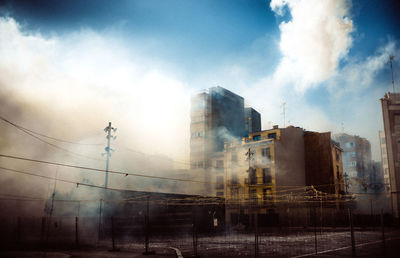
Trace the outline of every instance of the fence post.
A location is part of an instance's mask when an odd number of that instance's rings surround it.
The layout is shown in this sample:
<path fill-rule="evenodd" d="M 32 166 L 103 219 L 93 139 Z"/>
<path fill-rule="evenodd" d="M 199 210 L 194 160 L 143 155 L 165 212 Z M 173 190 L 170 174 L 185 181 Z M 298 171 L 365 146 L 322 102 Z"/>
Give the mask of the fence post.
<path fill-rule="evenodd" d="M 120 249 L 116 248 L 115 241 L 115 233 L 114 218 L 115 217 L 111 216 L 111 233 L 112 245 L 112 249 L 108 251 L 112 252 L 116 252 L 119 251 L 119 250 Z"/>
<path fill-rule="evenodd" d="M 78 221 L 78 217 L 75 217 L 75 243 L 78 248 L 79 245 L 79 232 Z"/>
<path fill-rule="evenodd" d="M 258 235 L 258 213 L 257 208 L 256 206 L 255 213 L 255 222 L 254 220 L 255 224 L 255 258 L 258 258 L 259 252 L 258 247 L 259 249 L 258 243 L 259 245 L 258 240 L 259 236 Z"/>
<path fill-rule="evenodd" d="M 41 244 L 44 244 L 45 237 L 46 221 L 46 217 L 42 217 L 41 224 L 41 236 L 40 238 Z"/>
<path fill-rule="evenodd" d="M 383 253 L 383 257 L 386 257 L 386 254 L 385 239 L 384 222 L 383 209 L 381 209 L 380 220 L 382 235 L 382 243 Z"/>
<path fill-rule="evenodd" d="M 155 254 L 155 251 L 149 251 L 149 236 L 150 232 L 149 213 L 149 202 L 150 196 L 147 196 L 147 200 L 145 220 L 145 252 L 143 252 L 143 255 L 150 255 Z"/>
<path fill-rule="evenodd" d="M 21 218 L 19 217 L 17 217 L 17 242 L 16 240 L 17 245 L 20 245 L 21 243 Z"/>
<path fill-rule="evenodd" d="M 194 257 L 198 257 L 197 248 L 198 241 L 197 234 L 196 217 L 196 206 L 194 206 L 192 213 L 193 218 L 192 237 L 193 243 L 193 247 Z"/>
<path fill-rule="evenodd" d="M 316 255 L 318 252 L 317 237 L 317 220 L 316 216 L 317 216 L 316 208 L 314 206 L 313 212 L 314 210 L 313 218 L 314 216 L 314 237 L 315 251 Z"/>
<path fill-rule="evenodd" d="M 98 239 L 97 243 L 97 245 L 102 237 L 101 231 L 102 221 L 102 199 L 100 199 L 99 204 L 99 212 L 98 227 L 98 237 L 97 241 Z"/>
<path fill-rule="evenodd" d="M 356 256 L 355 237 L 354 239 L 353 219 L 352 214 L 352 213 L 349 207 L 348 209 L 349 223 L 350 227 L 351 237 L 352 253 L 352 257 L 355 258 Z"/>

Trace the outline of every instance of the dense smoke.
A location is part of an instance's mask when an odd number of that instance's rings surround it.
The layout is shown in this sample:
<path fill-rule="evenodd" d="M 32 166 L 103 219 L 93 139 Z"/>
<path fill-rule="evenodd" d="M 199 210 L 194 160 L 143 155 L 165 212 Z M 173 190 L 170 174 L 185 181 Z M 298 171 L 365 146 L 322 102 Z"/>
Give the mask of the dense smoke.
<path fill-rule="evenodd" d="M 174 169 L 187 167 L 189 111 L 189 93 L 183 89 L 184 84 L 176 78 L 164 72 L 165 64 L 154 60 L 147 61 L 130 51 L 121 43 L 87 30 L 60 37 L 28 32 L 12 18 L 1 18 L 0 23 L 0 90 L 1 116 L 11 122 L 38 133 L 71 142 L 76 144 L 57 141 L 34 134 L 36 138 L 1 120 L 0 152 L 4 154 L 104 169 L 105 165 L 104 149 L 106 142 L 104 129 L 110 120 L 117 129 L 117 138 L 112 143 L 113 150 L 109 169 L 131 173 L 173 177 Z M 104 185 L 104 173 L 95 173 L 91 171 L 59 167 L 1 158 L 1 166 L 50 177 L 79 182 L 87 179 L 91 184 Z M 33 177 L 2 170 L 1 184 L 2 193 L 48 198 L 53 190 L 54 184 L 53 180 Z M 110 175 L 109 187 L 153 191 L 175 191 L 179 188 L 188 188 L 192 186 L 169 181 Z M 59 182 L 56 188 L 60 194 L 68 194 L 75 185 Z M 81 197 L 91 196 L 85 186 L 80 186 Z"/>

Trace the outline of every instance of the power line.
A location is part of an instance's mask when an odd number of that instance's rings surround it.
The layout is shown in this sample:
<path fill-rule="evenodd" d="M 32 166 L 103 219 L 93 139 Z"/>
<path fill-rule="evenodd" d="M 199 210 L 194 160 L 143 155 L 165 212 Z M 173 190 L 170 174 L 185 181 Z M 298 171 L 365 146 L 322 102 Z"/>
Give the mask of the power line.
<path fill-rule="evenodd" d="M 62 163 L 53 162 L 27 158 L 14 156 L 10 155 L 0 154 L 0 157 L 20 160 L 39 163 L 72 168 L 78 169 L 89 170 L 95 172 L 101 172 L 105 174 L 106 170 L 102 169 L 80 166 Z M 109 173 L 117 174 L 125 176 L 131 176 L 147 178 L 175 181 L 195 183 L 207 184 L 212 184 L 216 185 L 220 183 L 205 181 L 186 179 L 175 178 L 156 176 L 125 172 L 121 171 L 109 170 Z M 281 192 L 285 192 L 310 188 L 312 186 L 299 186 L 297 187 L 295 186 L 291 189 L 278 190 L 272 191 L 276 193 Z M 66 181 L 67 182 L 81 185 L 85 185 L 90 186 L 90 184 L 86 184 L 78 182 Z M 316 190 L 319 194 L 328 195 L 333 195 L 326 193 L 320 191 Z M 336 184 L 325 184 L 323 185 L 315 185 L 315 187 L 332 185 Z M 107 188 L 98 186 L 95 187 L 114 190 L 119 190 L 117 189 Z M 56 179 L 52 177 L 40 176 L 49 179 Z M 231 184 L 227 184 L 228 186 Z M 277 186 L 278 188 L 281 186 Z M 285 186 L 288 187 L 290 186 Z"/>
<path fill-rule="evenodd" d="M 103 189 L 119 191 L 129 191 L 136 192 L 138 191 L 128 189 L 110 188 L 106 188 L 103 186 L 94 185 L 80 182 L 72 181 L 63 179 L 55 178 L 57 177 L 52 177 L 41 175 L 36 174 L 20 170 L 13 169 L 2 167 L 0 165 L 0 169 L 1 169 L 17 173 L 22 174 L 33 176 L 41 178 L 59 181 L 76 185 L 77 187 L 81 186 L 85 186 Z"/>
<path fill-rule="evenodd" d="M 38 135 L 42 137 L 57 141 L 71 144 L 82 145 L 89 145 L 100 146 L 104 144 L 98 143 L 85 143 L 75 142 L 54 137 L 46 135 L 42 133 L 37 132 L 22 126 L 14 123 L 5 118 L 1 116 L 0 115 L 0 120 L 2 120 L 20 129 L 22 129 L 34 134 Z"/>
<path fill-rule="evenodd" d="M 8 123 L 18 129 L 36 139 L 53 147 L 64 151 L 74 155 L 84 157 L 89 159 L 103 161 L 102 159 L 95 158 L 77 153 L 74 152 L 59 146 L 44 140 L 30 132 L 30 131 L 23 128 L 17 125 L 2 117 L 0 117 L 0 121 L 1 120 Z"/>
<path fill-rule="evenodd" d="M 59 181 L 76 185 L 77 187 L 81 185 L 82 186 L 94 187 L 97 188 L 111 190 L 129 192 L 140 192 L 133 190 L 129 189 L 111 188 L 106 188 L 102 186 L 95 185 L 77 182 L 63 179 L 59 179 L 55 177 L 44 176 L 24 171 L 2 167 L 0 169 L 22 174 L 32 176 Z M 208 200 L 198 199 L 201 198 L 211 198 L 218 199 L 218 197 L 198 196 L 192 196 L 184 198 L 176 199 L 178 198 L 171 199 L 157 200 L 160 201 L 168 201 L 168 204 L 172 205 L 179 201 L 194 201 L 201 202 L 204 204 L 221 204 L 221 201 L 215 200 L 214 201 L 207 199 Z M 320 203 L 321 201 L 324 203 L 349 202 L 351 200 L 306 200 L 298 199 L 294 202 L 299 203 Z M 0 200 L 8 200 L 29 201 L 33 201 L 46 200 L 44 199 L 31 197 L 19 196 L 14 196 L 10 198 L 4 198 L 0 197 Z M 239 203 L 246 204 L 244 203 L 252 204 L 254 200 L 250 199 L 241 199 L 235 200 L 229 199 L 229 204 Z M 275 196 L 271 203 L 289 203 L 294 201 L 282 198 L 283 196 Z M 136 198 L 122 199 L 118 199 L 108 200 L 111 202 L 132 202 L 136 199 L 147 196 L 148 195 L 139 196 Z M 96 200 L 69 200 L 55 199 L 55 201 L 68 201 L 72 202 L 85 201 L 98 201 Z M 297 196 L 304 198 L 311 198 L 314 196 Z M 186 203 L 186 205 L 191 205 L 190 203 Z M 183 205 L 181 202 L 179 205 Z"/>
<path fill-rule="evenodd" d="M 54 162 L 40 160 L 14 156 L 10 155 L 0 154 L 0 157 L 22 160 L 27 161 L 40 163 L 66 167 L 79 169 L 88 170 L 99 172 L 106 172 L 106 170 L 104 169 L 93 168 L 80 166 Z M 119 175 L 140 177 L 158 179 L 176 181 L 188 182 L 197 183 L 205 183 L 216 184 L 215 182 L 211 182 L 195 180 L 185 179 L 173 178 L 157 176 L 146 175 L 134 173 L 122 172 L 123 171 L 108 170 L 108 173 L 119 174 Z"/>
<path fill-rule="evenodd" d="M 0 115 L 0 120 L 1 120 L 11 125 L 33 137 L 52 146 L 74 154 L 88 158 L 98 160 L 102 160 L 100 159 L 94 158 L 70 151 L 61 147 L 48 142 L 43 140 L 43 139 L 36 137 L 39 136 L 49 139 L 61 142 L 66 143 L 78 145 L 97 146 L 101 146 L 104 144 L 98 143 L 83 143 L 75 142 L 50 136 L 32 130 L 17 124 L 1 116 Z M 154 158 L 155 157 L 159 159 L 164 159 L 169 160 L 175 163 L 178 163 L 187 165 L 191 165 L 192 164 L 187 162 L 174 160 L 168 157 L 162 158 L 164 157 L 159 157 L 152 155 L 151 154 L 152 158 Z M 147 156 L 151 155 L 146 153 L 138 151 L 137 151 L 125 146 L 120 146 L 129 151 Z"/>

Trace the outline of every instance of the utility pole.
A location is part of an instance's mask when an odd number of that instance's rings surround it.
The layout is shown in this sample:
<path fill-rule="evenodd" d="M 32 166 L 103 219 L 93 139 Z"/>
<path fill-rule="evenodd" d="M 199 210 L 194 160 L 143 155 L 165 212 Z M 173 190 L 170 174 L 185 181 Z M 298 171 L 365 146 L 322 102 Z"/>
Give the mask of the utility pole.
<path fill-rule="evenodd" d="M 393 61 L 395 56 L 391 55 L 390 55 L 388 63 L 390 63 L 391 72 L 392 76 L 392 83 L 393 89 L 393 93 L 395 93 L 394 83 L 394 79 L 392 65 L 392 61 Z"/>
<path fill-rule="evenodd" d="M 111 151 L 115 151 L 114 150 L 110 148 L 110 143 L 111 139 L 116 139 L 116 136 L 114 136 L 113 137 L 112 132 L 116 133 L 114 132 L 118 129 L 113 127 L 112 126 L 110 121 L 108 125 L 104 130 L 107 134 L 106 138 L 107 140 L 107 145 L 105 148 L 106 153 L 103 153 L 103 155 L 106 155 L 106 171 L 104 187 L 107 188 L 108 186 L 108 177 L 109 163 L 109 159 L 111 156 Z"/>
<path fill-rule="evenodd" d="M 250 172 L 251 166 L 251 160 L 253 160 L 254 152 L 249 148 L 247 152 L 245 153 L 246 159 L 247 161 L 248 159 L 248 164 L 249 168 L 248 172 Z"/>
<path fill-rule="evenodd" d="M 250 194 L 250 190 L 251 180 L 253 176 L 253 169 L 251 166 L 251 160 L 253 160 L 254 152 L 250 150 L 252 149 L 250 147 L 246 153 L 245 152 L 246 160 L 248 160 L 248 196 L 248 204 L 249 210 L 250 212 L 250 207 L 252 200 L 249 198 L 251 198 Z M 255 226 L 253 224 L 254 222 L 252 218 L 254 217 L 250 216 L 251 224 L 251 225 Z"/>
<path fill-rule="evenodd" d="M 99 214 L 99 227 L 98 240 L 99 240 L 103 237 L 104 223 L 105 218 L 102 218 L 102 213 L 106 214 L 105 207 L 106 209 L 106 202 L 107 198 L 106 194 L 107 194 L 108 181 L 109 161 L 109 160 L 111 156 L 111 151 L 115 151 L 114 150 L 110 148 L 110 143 L 111 139 L 116 139 L 116 137 L 111 134 L 117 130 L 117 129 L 112 127 L 111 122 L 109 122 L 108 126 L 103 130 L 107 133 L 106 137 L 107 141 L 107 145 L 105 148 L 106 153 L 102 153 L 102 156 L 106 155 L 106 170 L 104 186 L 103 193 L 103 199 L 100 199 Z M 104 202 L 104 207 L 102 207 L 102 202 Z"/>

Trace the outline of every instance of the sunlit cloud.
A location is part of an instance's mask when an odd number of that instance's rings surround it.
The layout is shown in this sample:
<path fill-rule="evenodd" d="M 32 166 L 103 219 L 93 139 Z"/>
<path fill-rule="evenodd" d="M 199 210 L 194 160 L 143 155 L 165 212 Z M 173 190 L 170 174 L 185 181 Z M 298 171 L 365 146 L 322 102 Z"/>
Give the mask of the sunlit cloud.
<path fill-rule="evenodd" d="M 290 16 L 290 20 L 286 22 L 282 21 L 279 26 L 281 32 L 280 47 L 282 58 L 280 63 L 276 70 L 275 74 L 276 80 L 279 80 L 281 84 L 294 84 L 296 89 L 303 92 L 308 88 L 315 86 L 332 76 L 338 67 L 340 61 L 347 53 L 352 44 L 351 32 L 353 31 L 353 23 L 349 16 L 349 8 L 346 0 L 329 0 L 323 1 L 315 0 L 311 1 L 307 0 L 273 0 L 270 4 L 271 9 L 279 16 L 284 15 L 285 10 L 288 9 Z"/>

